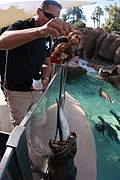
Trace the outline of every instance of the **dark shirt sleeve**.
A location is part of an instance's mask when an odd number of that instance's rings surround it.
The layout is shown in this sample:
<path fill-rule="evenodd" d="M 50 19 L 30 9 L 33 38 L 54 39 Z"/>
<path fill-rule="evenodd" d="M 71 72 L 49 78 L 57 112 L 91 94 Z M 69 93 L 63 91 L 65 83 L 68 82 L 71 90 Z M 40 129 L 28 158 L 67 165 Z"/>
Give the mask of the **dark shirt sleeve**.
<path fill-rule="evenodd" d="M 34 18 L 30 18 L 32 19 L 27 19 L 24 21 L 19 21 L 21 20 L 14 22 L 16 23 L 11 24 L 8 28 L 7 31 L 12 30 L 20 30 L 29 28 L 33 28 L 34 26 Z"/>

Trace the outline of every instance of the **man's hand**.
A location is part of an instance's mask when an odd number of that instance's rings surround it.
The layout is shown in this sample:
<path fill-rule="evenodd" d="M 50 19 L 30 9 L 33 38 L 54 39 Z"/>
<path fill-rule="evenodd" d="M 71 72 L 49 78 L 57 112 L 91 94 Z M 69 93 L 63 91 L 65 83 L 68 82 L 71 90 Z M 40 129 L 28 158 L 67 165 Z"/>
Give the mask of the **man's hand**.
<path fill-rule="evenodd" d="M 72 30 L 73 32 L 73 28 L 72 28 L 66 23 L 60 19 L 58 18 L 54 18 L 52 19 L 44 25 L 41 27 L 39 27 L 40 33 L 40 37 L 43 37 L 44 38 L 50 35 L 52 35 L 56 37 L 63 36 L 61 35 L 67 36 Z"/>
<path fill-rule="evenodd" d="M 44 92 L 48 84 L 49 80 L 50 79 L 45 78 L 47 79 L 43 78 L 41 82 L 42 84 L 42 91 Z"/>

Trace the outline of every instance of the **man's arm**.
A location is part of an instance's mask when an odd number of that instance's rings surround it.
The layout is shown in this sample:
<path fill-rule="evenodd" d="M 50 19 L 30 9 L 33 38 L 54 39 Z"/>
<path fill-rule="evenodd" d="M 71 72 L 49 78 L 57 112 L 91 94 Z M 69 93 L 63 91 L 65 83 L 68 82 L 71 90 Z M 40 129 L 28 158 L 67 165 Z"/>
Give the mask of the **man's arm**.
<path fill-rule="evenodd" d="M 31 28 L 29 29 L 17 30 L 5 31 L 0 37 L 0 49 L 3 50 L 8 50 L 16 48 L 24 44 L 39 38 L 45 38 L 49 36 L 50 35 L 56 36 L 67 35 L 72 31 L 72 28 L 67 24 L 63 21 L 58 18 L 54 18 L 52 19 L 44 25 L 40 27 Z"/>

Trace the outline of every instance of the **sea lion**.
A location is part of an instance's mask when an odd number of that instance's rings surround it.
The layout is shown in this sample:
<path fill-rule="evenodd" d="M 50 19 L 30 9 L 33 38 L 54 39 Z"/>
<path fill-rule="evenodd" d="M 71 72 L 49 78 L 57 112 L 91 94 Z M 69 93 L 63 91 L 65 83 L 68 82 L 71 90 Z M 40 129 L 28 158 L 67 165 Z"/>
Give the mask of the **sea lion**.
<path fill-rule="evenodd" d="M 74 158 L 76 154 L 77 150 L 76 141 L 76 137 L 77 139 L 76 133 L 72 132 L 71 132 L 67 140 L 63 141 L 54 141 L 50 140 L 49 142 L 49 146 L 53 153 L 49 154 L 48 161 L 48 180 L 74 180 L 76 179 L 77 169 L 74 163 Z"/>
<path fill-rule="evenodd" d="M 115 124 L 116 129 L 120 131 L 120 126 L 116 125 Z"/>
<path fill-rule="evenodd" d="M 50 154 L 49 152 L 48 161 L 48 170 L 47 179 L 50 180 L 75 180 L 76 178 L 77 169 L 74 163 L 74 158 L 76 154 L 77 150 L 76 142 L 77 136 L 75 132 L 69 132 L 69 126 L 67 122 L 67 120 L 64 113 L 64 99 L 62 96 L 58 101 L 56 98 L 57 106 L 57 127 L 56 136 L 54 140 L 52 140 L 50 139 L 48 143 L 50 148 L 52 152 Z M 59 138 L 58 136 L 59 134 Z"/>
<path fill-rule="evenodd" d="M 113 103 L 114 101 L 106 92 L 105 93 L 101 87 L 99 87 L 99 95 L 104 98 L 108 100 Z"/>
<path fill-rule="evenodd" d="M 104 125 L 98 123 L 96 124 L 95 125 L 96 130 L 100 132 L 104 135 L 105 127 Z"/>
<path fill-rule="evenodd" d="M 119 124 L 120 126 L 120 117 L 112 110 L 108 111 L 115 117 Z"/>
<path fill-rule="evenodd" d="M 108 135 L 112 141 L 116 141 L 119 145 L 120 143 L 120 139 L 119 141 L 118 135 L 115 129 L 107 122 L 102 118 L 104 117 L 99 116 L 98 117 L 101 121 L 102 125 L 105 126 L 105 129 Z"/>

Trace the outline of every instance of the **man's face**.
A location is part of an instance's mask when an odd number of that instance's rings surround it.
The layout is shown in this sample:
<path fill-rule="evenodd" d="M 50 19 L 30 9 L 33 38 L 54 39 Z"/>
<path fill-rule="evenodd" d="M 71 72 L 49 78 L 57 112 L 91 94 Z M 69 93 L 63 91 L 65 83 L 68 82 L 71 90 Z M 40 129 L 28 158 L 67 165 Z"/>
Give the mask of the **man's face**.
<path fill-rule="evenodd" d="M 49 20 L 53 19 L 51 18 L 59 17 L 60 13 L 60 9 L 57 7 L 53 5 L 49 5 L 49 7 L 48 8 L 40 9 L 41 13 L 40 11 L 39 17 L 40 25 L 42 25 L 46 24 Z"/>

